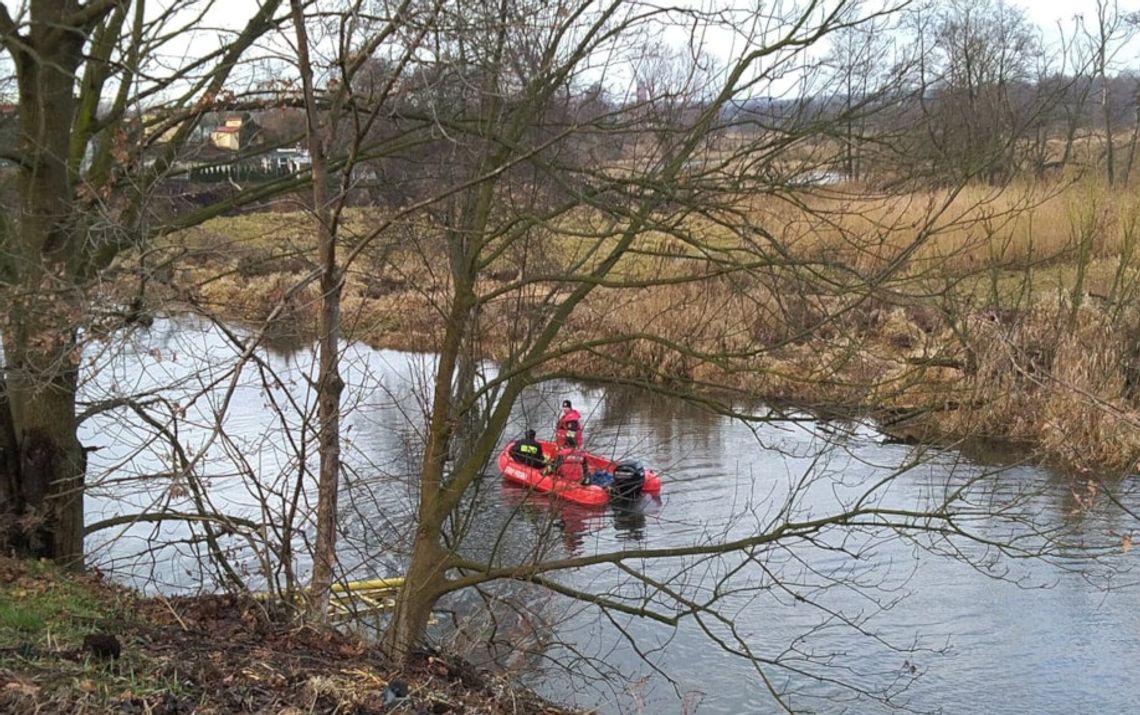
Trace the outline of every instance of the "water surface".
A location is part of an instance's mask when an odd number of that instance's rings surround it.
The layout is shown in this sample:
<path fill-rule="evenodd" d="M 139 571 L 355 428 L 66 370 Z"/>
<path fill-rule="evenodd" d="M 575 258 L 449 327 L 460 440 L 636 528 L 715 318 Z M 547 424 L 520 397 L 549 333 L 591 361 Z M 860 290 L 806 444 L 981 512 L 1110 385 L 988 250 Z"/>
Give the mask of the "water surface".
<path fill-rule="evenodd" d="M 629 562 L 629 566 L 698 609 L 674 626 L 597 608 L 529 587 L 503 586 L 458 595 L 444 604 L 436 634 L 461 647 L 480 638 L 476 623 L 498 623 L 497 648 L 471 647 L 472 658 L 494 658 L 552 697 L 612 712 L 752 713 L 778 710 L 769 688 L 784 694 L 791 707 L 827 712 L 880 712 L 896 707 L 939 712 L 1126 712 L 1140 697 L 1140 686 L 1130 673 L 1140 626 L 1128 569 L 1132 553 L 1115 558 L 1117 590 L 1104 590 L 1106 572 L 1075 559 L 1015 559 L 975 541 L 919 532 L 846 527 L 722 557 Z M 1100 497 L 1082 506 L 1069 479 L 986 450 L 933 450 L 888 444 L 871 425 L 818 420 L 742 421 L 656 395 L 563 383 L 525 393 L 504 440 L 529 426 L 548 433 L 561 398 L 571 398 L 586 417 L 590 449 L 617 457 L 638 457 L 665 475 L 661 499 L 644 498 L 631 510 L 560 505 L 503 484 L 491 468 L 466 506 L 464 553 L 499 563 L 718 543 L 837 513 L 871 492 L 871 504 L 900 509 L 925 509 L 970 482 L 970 501 L 979 512 L 1007 511 L 961 524 L 977 536 L 1034 549 L 1042 543 L 1017 519 L 1031 514 L 1036 529 L 1062 530 L 1068 542 L 1105 543 L 1133 529 L 1132 519 Z M 168 319 L 88 353 L 93 370 L 83 394 L 91 402 L 177 385 L 146 405 L 149 422 L 126 410 L 113 410 L 84 422 L 82 440 L 92 447 L 88 521 L 159 509 L 192 513 L 199 506 L 265 523 L 270 537 L 291 522 L 297 577 L 307 578 L 304 544 L 310 536 L 315 476 L 312 436 L 314 366 L 311 352 L 291 344 L 254 352 L 255 360 L 234 371 L 241 350 L 208 322 Z M 390 576 L 402 570 L 413 520 L 417 458 L 433 356 L 345 347 L 345 475 L 340 508 L 343 562 L 353 577 Z M 202 529 L 167 521 L 119 526 L 92 534 L 87 543 L 97 564 L 141 588 L 173 593 L 215 590 L 226 577 L 208 564 Z M 606 563 L 551 576 L 565 587 L 671 615 L 686 607 Z M 274 553 L 237 535 L 221 533 L 216 542 L 231 556 L 239 575 L 256 587 L 288 579 Z M 767 414 L 762 404 L 735 406 L 753 417 Z M 172 479 L 189 463 L 197 480 Z"/>

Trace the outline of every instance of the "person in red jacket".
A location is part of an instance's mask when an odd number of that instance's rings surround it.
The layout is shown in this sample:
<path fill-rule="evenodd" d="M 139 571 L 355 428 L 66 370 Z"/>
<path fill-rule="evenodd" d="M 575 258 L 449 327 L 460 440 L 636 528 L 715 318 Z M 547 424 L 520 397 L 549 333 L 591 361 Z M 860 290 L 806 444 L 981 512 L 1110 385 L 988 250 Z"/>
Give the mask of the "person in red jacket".
<path fill-rule="evenodd" d="M 563 400 L 562 405 L 562 413 L 556 424 L 555 443 L 560 447 L 566 447 L 568 439 L 573 439 L 578 447 L 584 447 L 585 441 L 581 415 L 579 411 L 574 409 L 570 400 Z"/>
<path fill-rule="evenodd" d="M 559 478 L 574 481 L 584 485 L 592 484 L 592 473 L 584 452 L 579 449 L 573 437 L 566 437 L 566 447 L 560 449 L 555 459 L 547 468 L 546 474 L 556 474 Z"/>

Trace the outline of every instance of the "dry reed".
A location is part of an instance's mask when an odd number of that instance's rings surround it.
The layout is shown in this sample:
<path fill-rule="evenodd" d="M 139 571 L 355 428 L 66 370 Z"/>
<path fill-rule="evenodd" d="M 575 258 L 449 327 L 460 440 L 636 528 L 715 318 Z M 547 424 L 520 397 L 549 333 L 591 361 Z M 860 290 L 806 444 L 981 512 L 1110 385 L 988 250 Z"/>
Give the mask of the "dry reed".
<path fill-rule="evenodd" d="M 736 389 L 759 398 L 933 413 L 935 435 L 947 438 L 980 436 L 1014 439 L 1038 445 L 1047 457 L 1071 467 L 1132 469 L 1140 452 L 1140 268 L 1133 248 L 1140 196 L 1089 181 L 1070 184 L 1025 184 L 997 191 L 986 186 L 889 198 L 835 191 L 796 204 L 767 197 L 736 205 L 756 230 L 758 243 L 778 241 L 788 257 L 812 264 L 820 274 L 870 276 L 892 267 L 891 282 L 846 292 L 786 268 L 639 288 L 598 288 L 572 316 L 560 339 L 562 348 L 599 338 L 611 341 L 548 364 L 543 369 L 626 377 L 651 382 Z M 228 316 L 262 319 L 298 279 L 297 262 L 311 259 L 312 222 L 280 214 L 218 219 L 172 240 L 172 246 L 202 257 L 181 276 L 200 302 Z M 429 351 L 439 342 L 450 286 L 430 226 L 403 226 L 403 240 L 363 256 L 347 275 L 343 312 L 348 336 L 379 346 Z M 646 232 L 614 274 L 627 280 L 691 272 L 697 242 L 714 251 L 729 251 L 740 236 L 709 220 L 693 218 L 672 230 Z M 513 292 L 485 306 L 477 321 L 480 348 L 489 357 L 503 358 L 512 350 L 511 335 L 548 286 Z M 577 211 L 559 224 L 535 229 L 534 242 L 546 251 L 543 268 L 557 270 L 589 258 L 584 249 L 606 224 L 599 216 Z M 505 255 L 487 269 L 480 290 L 502 289 L 518 276 L 518 255 Z M 316 294 L 311 286 L 292 300 L 287 317 L 311 330 Z M 348 244 L 377 223 L 377 213 L 358 209 L 346 220 Z M 263 272 L 250 266 L 292 260 L 294 271 Z"/>

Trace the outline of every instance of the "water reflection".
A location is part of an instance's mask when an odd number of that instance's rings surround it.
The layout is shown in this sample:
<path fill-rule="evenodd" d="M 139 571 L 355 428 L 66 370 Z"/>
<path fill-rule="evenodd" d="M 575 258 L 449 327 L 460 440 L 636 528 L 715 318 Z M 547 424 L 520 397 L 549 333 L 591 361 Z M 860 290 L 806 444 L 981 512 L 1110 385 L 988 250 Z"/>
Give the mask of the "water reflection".
<path fill-rule="evenodd" d="M 311 350 L 314 344 L 314 339 L 310 336 L 303 335 L 297 330 L 291 327 L 287 321 L 277 321 L 266 329 L 262 335 L 259 344 L 269 356 L 281 359 L 286 365 L 296 355 Z"/>
<path fill-rule="evenodd" d="M 641 501 L 630 504 L 622 504 L 610 506 L 613 512 L 613 525 L 616 532 L 616 537 L 619 541 L 640 542 L 644 540 L 647 521 L 647 514 L 656 510 L 651 507 L 660 507 L 659 497 L 645 495 Z"/>
<path fill-rule="evenodd" d="M 644 541 L 647 517 L 657 513 L 662 503 L 656 495 L 644 495 L 624 503 L 595 507 L 590 507 L 552 498 L 521 486 L 504 482 L 499 493 L 499 505 L 483 504 L 484 508 L 504 508 L 516 514 L 540 533 L 558 534 L 566 556 L 577 556 L 583 554 L 588 541 L 595 545 L 597 541 L 588 537 L 613 528 L 612 538 L 620 542 L 637 543 Z"/>
<path fill-rule="evenodd" d="M 873 712 L 876 702 L 830 700 L 852 696 L 823 684 L 838 671 L 901 694 L 899 704 L 921 710 L 943 707 L 970 712 L 1120 712 L 1130 710 L 1140 688 L 1120 665 L 1133 659 L 1140 615 L 1125 593 L 1102 593 L 1081 573 L 1034 561 L 1000 562 L 1020 584 L 998 581 L 960 559 L 938 559 L 917 547 L 918 537 L 838 529 L 784 549 L 685 564 L 684 578 L 671 585 L 697 599 L 717 598 L 726 622 L 683 620 L 675 627 L 628 617 L 619 621 L 635 646 L 595 609 L 545 592 L 541 599 L 515 583 L 492 587 L 499 600 L 463 593 L 450 601 L 461 618 L 500 616 L 491 607 L 526 610 L 535 636 L 523 662 L 604 663 L 638 690 L 617 698 L 565 675 L 535 683 L 548 695 L 605 711 L 678 712 L 678 692 L 703 691 L 702 714 L 771 711 L 772 699 L 753 666 L 714 644 L 710 632 L 731 646 L 737 636 L 767 662 L 789 662 L 793 668 L 770 670 L 781 686 L 804 695 L 803 708 Z M 1105 498 L 1088 500 L 1087 486 L 981 447 L 943 450 L 881 444 L 882 435 L 865 423 L 815 420 L 744 424 L 682 402 L 626 389 L 557 383 L 530 388 L 522 394 L 505 434 L 520 434 L 528 425 L 549 436 L 561 398 L 572 399 L 585 415 L 590 450 L 617 459 L 636 457 L 664 475 L 660 501 L 644 498 L 632 509 L 589 509 L 503 485 L 493 468 L 463 506 L 463 555 L 500 565 L 626 549 L 686 547 L 762 533 L 779 517 L 810 518 L 833 512 L 896 471 L 877 503 L 908 507 L 932 503 L 976 479 L 978 505 L 1020 503 L 1042 529 L 1073 528 L 1074 539 L 1092 542 L 1130 530 L 1134 521 Z M 208 323 L 166 320 L 125 337 L 116 351 L 104 353 L 83 388 L 90 401 L 166 386 L 173 409 L 163 416 L 185 450 L 199 458 L 195 471 L 213 508 L 295 530 L 299 555 L 312 532 L 314 363 L 311 345 L 281 342 L 258 353 L 259 363 L 232 374 L 238 349 Z M 434 357 L 345 345 L 345 479 L 340 511 L 343 536 L 340 558 L 354 577 L 387 576 L 402 569 L 415 516 L 418 464 Z M 84 424 L 83 443 L 104 447 L 91 455 L 90 521 L 156 507 L 192 511 L 192 500 L 171 483 L 172 448 L 153 427 L 109 413 Z M 88 543 L 96 559 L 122 577 L 167 591 L 211 589 L 218 577 L 204 566 L 202 532 L 174 522 L 93 534 Z M 568 587 L 619 598 L 631 594 L 627 576 L 614 567 L 598 567 L 553 575 Z M 251 575 L 269 555 L 232 536 L 223 545 Z M 911 647 L 921 648 L 921 678 L 899 684 L 900 662 L 915 662 Z M 979 518 L 970 529 L 1008 539 L 1010 523 Z M 639 563 L 649 577 L 664 581 L 677 576 L 677 564 Z M 829 611 L 811 608 L 782 587 L 822 603 Z M 294 495 L 299 502 L 296 517 L 284 518 Z M 841 617 L 854 619 L 865 632 L 843 627 Z M 1125 492 L 1126 505 L 1135 506 L 1138 495 Z M 296 576 L 308 575 L 300 557 Z"/>

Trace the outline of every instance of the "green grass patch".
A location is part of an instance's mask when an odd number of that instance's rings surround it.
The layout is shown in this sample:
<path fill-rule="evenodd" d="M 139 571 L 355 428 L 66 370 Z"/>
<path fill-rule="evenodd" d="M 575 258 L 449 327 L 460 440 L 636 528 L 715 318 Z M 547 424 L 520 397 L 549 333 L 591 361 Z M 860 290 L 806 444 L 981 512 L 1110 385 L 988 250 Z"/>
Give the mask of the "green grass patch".
<path fill-rule="evenodd" d="M 48 562 L 11 560 L 0 557 L 0 670 L 12 674 L 20 683 L 24 700 L 0 700 L 0 712 L 120 712 L 122 707 L 138 707 L 139 712 L 146 710 L 138 703 L 161 703 L 165 697 L 188 698 L 188 705 L 197 701 L 197 696 L 189 692 L 175 662 L 153 656 L 131 633 L 141 624 L 137 600 L 132 594 L 105 583 L 96 575 L 67 573 Z M 121 658 L 113 662 L 101 660 L 84 651 L 84 638 L 100 631 L 118 636 L 124 650 Z"/>
<path fill-rule="evenodd" d="M 13 647 L 24 643 L 42 647 L 65 645 L 77 648 L 86 635 L 97 630 L 107 623 L 121 619 L 126 614 L 116 592 L 99 588 L 90 578 L 66 574 L 47 562 L 22 562 L 22 574 L 7 582 L 0 584 L 0 647 Z"/>
<path fill-rule="evenodd" d="M 43 631 L 46 626 L 46 622 L 39 613 L 32 609 L 15 604 L 0 604 L 0 631 L 23 633 L 37 633 Z"/>

